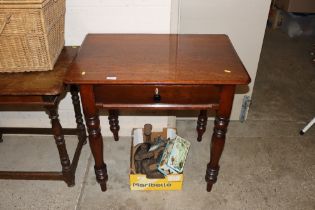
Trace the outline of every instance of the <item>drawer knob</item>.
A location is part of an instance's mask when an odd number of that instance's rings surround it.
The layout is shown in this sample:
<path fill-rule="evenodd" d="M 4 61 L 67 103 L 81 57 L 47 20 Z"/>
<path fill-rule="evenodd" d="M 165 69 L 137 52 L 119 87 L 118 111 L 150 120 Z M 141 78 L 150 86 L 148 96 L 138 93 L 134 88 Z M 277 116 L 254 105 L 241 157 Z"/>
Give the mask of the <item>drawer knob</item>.
<path fill-rule="evenodd" d="M 161 97 L 159 93 L 159 89 L 157 87 L 155 90 L 154 97 L 153 98 L 156 103 L 160 102 L 161 101 Z"/>

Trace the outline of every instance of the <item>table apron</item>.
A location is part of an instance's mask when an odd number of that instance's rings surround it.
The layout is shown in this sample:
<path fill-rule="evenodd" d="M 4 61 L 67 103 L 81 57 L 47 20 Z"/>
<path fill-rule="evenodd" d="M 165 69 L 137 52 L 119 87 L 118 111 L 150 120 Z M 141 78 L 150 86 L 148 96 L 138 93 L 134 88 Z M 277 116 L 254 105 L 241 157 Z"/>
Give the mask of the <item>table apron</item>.
<path fill-rule="evenodd" d="M 96 106 L 99 108 L 112 109 L 144 109 L 167 110 L 189 110 L 212 109 L 217 109 L 219 106 L 219 100 L 221 91 L 221 87 L 216 85 L 94 85 L 93 88 Z"/>

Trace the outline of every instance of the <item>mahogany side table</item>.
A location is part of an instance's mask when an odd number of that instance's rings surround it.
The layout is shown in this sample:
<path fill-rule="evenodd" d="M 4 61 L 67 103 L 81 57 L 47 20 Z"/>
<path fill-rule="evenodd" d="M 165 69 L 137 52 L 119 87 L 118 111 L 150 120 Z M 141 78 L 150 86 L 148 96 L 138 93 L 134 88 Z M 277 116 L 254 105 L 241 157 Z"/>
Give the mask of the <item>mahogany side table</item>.
<path fill-rule="evenodd" d="M 58 106 L 59 102 L 66 93 L 67 88 L 63 83 L 63 81 L 67 68 L 77 54 L 78 49 L 70 47 L 65 47 L 62 51 L 54 68 L 52 71 L 40 72 L 8 73 L 0 73 L 0 108 L 6 109 L 5 107 L 15 110 L 16 108 L 24 110 L 25 108 L 32 109 L 36 107 L 44 108 L 48 113 L 53 128 L 24 128 L 0 127 L 0 140 L 3 142 L 2 134 L 53 134 L 59 154 L 62 170 L 61 172 L 6 171 L 0 171 L 0 179 L 13 179 L 36 180 L 62 180 L 66 182 L 69 187 L 75 185 L 75 173 L 82 148 L 86 141 L 86 130 L 83 122 L 78 92 L 78 88 L 73 85 L 70 87 L 75 113 L 77 128 L 73 129 L 63 129 L 59 121 L 58 112 Z M 79 140 L 77 146 L 72 162 L 70 162 L 65 143 L 64 134 L 73 135 L 77 135 Z"/>
<path fill-rule="evenodd" d="M 197 123 L 198 141 L 202 140 L 202 136 L 206 129 L 207 119 L 207 111 L 211 109 L 216 110 L 216 114 L 211 144 L 210 159 L 206 172 L 207 191 L 211 191 L 213 185 L 217 180 L 219 169 L 219 162 L 225 143 L 225 136 L 229 121 L 236 85 L 247 85 L 251 79 L 235 51 L 227 35 L 177 35 L 97 34 L 90 34 L 86 37 L 77 57 L 70 67 L 65 79 L 65 83 L 79 85 L 83 109 L 88 129 L 90 146 L 95 160 L 95 167 L 96 178 L 101 187 L 102 191 L 106 191 L 106 183 L 108 178 L 106 166 L 103 159 L 103 141 L 101 133 L 98 109 L 109 109 L 109 117 L 110 127 L 116 141 L 119 137 L 118 110 L 122 109 L 187 110 L 200 110 Z"/>

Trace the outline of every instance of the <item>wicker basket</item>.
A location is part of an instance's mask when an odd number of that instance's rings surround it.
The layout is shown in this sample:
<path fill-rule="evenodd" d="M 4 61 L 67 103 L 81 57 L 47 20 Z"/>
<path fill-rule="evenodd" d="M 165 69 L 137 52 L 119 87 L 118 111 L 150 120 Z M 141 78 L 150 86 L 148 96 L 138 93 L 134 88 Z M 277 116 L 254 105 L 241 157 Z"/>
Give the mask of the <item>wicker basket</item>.
<path fill-rule="evenodd" d="M 0 0 L 0 72 L 14 72 L 37 71 L 43 71 L 52 70 L 57 59 L 64 45 L 64 33 L 65 11 L 65 0 Z"/>

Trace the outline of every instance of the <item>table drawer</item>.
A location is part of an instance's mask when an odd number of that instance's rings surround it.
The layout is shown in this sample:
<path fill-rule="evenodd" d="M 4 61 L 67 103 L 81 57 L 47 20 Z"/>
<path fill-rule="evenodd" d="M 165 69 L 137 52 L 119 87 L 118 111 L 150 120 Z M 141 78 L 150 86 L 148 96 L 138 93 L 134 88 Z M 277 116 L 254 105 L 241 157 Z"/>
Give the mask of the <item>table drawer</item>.
<path fill-rule="evenodd" d="M 220 87 L 213 85 L 94 85 L 95 100 L 97 105 L 104 108 L 151 108 L 179 109 L 183 108 L 188 109 L 216 108 L 219 103 L 219 99 Z"/>

